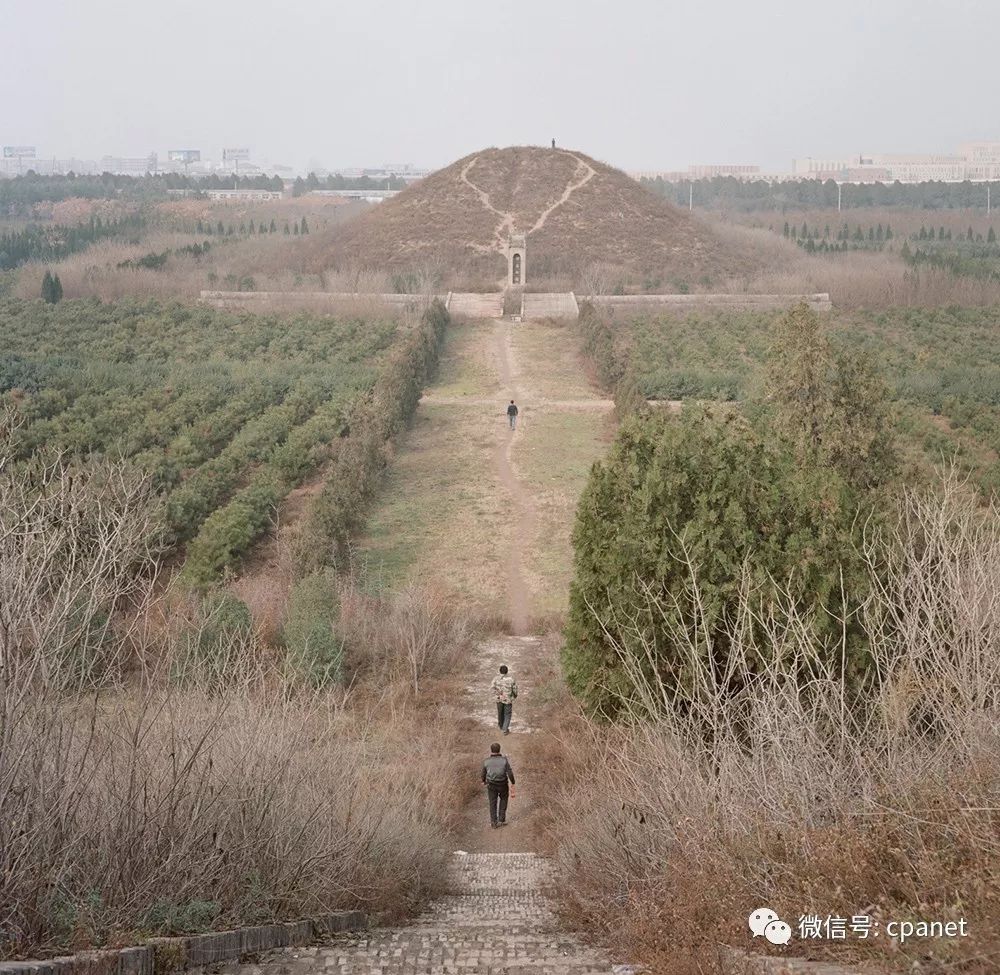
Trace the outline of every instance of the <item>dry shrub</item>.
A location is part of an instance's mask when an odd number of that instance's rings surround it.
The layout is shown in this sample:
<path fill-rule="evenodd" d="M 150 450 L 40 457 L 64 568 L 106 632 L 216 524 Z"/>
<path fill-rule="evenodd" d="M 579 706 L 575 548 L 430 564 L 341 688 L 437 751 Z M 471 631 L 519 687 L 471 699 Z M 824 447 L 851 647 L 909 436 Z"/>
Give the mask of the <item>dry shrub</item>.
<path fill-rule="evenodd" d="M 344 692 L 286 683 L 280 653 L 262 642 L 244 605 L 225 593 L 210 600 L 174 600 L 166 627 L 152 602 L 156 513 L 146 485 L 120 463 L 104 462 L 70 468 L 58 459 L 26 470 L 0 458 L 0 922 L 0 956 L 124 942 L 143 935 L 225 927 L 352 907 L 395 917 L 413 910 L 444 887 L 446 831 L 463 788 L 454 728 L 427 714 L 416 723 L 402 703 L 390 711 L 344 706 Z M 419 675 L 440 664 L 458 629 L 443 609 L 410 595 L 392 606 L 382 647 Z M 434 778 L 411 756 L 434 750 Z"/>
<path fill-rule="evenodd" d="M 33 690 L 3 722 L 0 851 L 5 880 L 0 897 L 0 918 L 8 952 L 106 943 L 136 931 L 168 932 L 208 926 L 221 927 L 353 907 L 399 916 L 443 886 L 443 831 L 436 806 L 451 770 L 436 763 L 437 782 L 405 760 L 413 730 L 409 722 L 362 721 L 339 713 L 331 696 L 216 686 L 212 689 L 144 686 L 102 695 L 59 695 Z M 446 757 L 448 730 L 431 726 Z M 7 681 L 5 700 L 25 690 Z"/>
<path fill-rule="evenodd" d="M 808 623 L 792 606 L 765 612 L 748 586 L 729 634 L 733 649 L 727 665 L 717 670 L 699 618 L 673 630 L 673 638 L 688 651 L 690 687 L 683 693 L 648 679 L 647 644 L 639 632 L 619 652 L 637 688 L 630 725 L 609 730 L 592 725 L 574 746 L 580 773 L 563 792 L 557 811 L 559 855 L 568 909 L 664 970 L 686 971 L 679 958 L 704 958 L 716 941 L 748 945 L 745 918 L 764 904 L 795 925 L 801 915 L 872 915 L 883 924 L 881 939 L 806 943 L 806 951 L 931 956 L 936 962 L 961 964 L 962 970 L 990 971 L 1000 944 L 1000 732 L 1000 509 L 977 510 L 951 477 L 936 496 L 911 494 L 904 500 L 894 529 L 868 539 L 866 549 L 875 591 L 856 620 L 871 640 L 872 670 L 864 688 L 848 686 L 834 667 L 825 666 Z M 967 918 L 970 938 L 914 941 L 901 948 L 884 933 L 891 919 L 956 920 Z M 699 592 L 693 566 L 691 590 Z"/>
<path fill-rule="evenodd" d="M 457 670 L 482 631 L 482 623 L 441 591 L 412 584 L 391 592 L 370 593 L 364 590 L 354 580 L 348 579 L 340 586 L 337 630 L 344 641 L 347 666 L 355 672 L 366 672 L 375 676 L 375 683 L 384 684 L 406 681 L 417 694 L 424 678 L 448 676 Z"/>

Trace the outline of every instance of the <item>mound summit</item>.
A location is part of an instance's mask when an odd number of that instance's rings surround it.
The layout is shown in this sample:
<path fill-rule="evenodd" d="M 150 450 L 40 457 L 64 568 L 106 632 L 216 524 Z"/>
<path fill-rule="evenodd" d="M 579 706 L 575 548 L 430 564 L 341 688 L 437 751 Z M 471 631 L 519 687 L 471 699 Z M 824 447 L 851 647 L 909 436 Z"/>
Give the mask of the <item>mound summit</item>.
<path fill-rule="evenodd" d="M 480 151 L 437 171 L 342 227 L 314 258 L 315 267 L 361 267 L 406 273 L 430 271 L 450 285 L 460 284 L 471 290 L 491 290 L 505 277 L 505 248 L 510 234 L 527 235 L 528 288 L 537 291 L 542 283 L 567 288 L 595 269 L 635 282 L 652 281 L 656 290 L 672 291 L 685 284 L 706 283 L 749 270 L 757 262 L 720 238 L 702 221 L 651 193 L 622 172 L 573 150 L 515 147 Z"/>

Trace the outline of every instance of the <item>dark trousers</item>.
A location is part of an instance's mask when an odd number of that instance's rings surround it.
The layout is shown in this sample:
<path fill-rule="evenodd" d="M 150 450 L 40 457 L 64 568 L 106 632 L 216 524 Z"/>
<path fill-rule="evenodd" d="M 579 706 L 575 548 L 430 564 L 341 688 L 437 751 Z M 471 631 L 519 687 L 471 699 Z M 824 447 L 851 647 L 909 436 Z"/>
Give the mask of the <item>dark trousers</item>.
<path fill-rule="evenodd" d="M 509 785 L 506 781 L 502 783 L 487 783 L 487 789 L 490 811 L 491 824 L 495 825 L 499 822 L 505 822 L 509 795 Z"/>
<path fill-rule="evenodd" d="M 501 731 L 508 731 L 510 726 L 512 715 L 512 703 L 504 703 L 497 701 L 498 722 L 498 726 Z"/>

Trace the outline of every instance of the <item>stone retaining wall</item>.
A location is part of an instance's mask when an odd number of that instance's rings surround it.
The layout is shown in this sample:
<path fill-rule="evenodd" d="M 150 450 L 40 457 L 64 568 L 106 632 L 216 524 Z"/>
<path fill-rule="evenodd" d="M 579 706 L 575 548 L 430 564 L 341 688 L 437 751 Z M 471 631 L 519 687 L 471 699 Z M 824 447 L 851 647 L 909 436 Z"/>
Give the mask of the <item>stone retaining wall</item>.
<path fill-rule="evenodd" d="M 802 294 L 753 294 L 727 293 L 723 294 L 655 294 L 633 295 L 602 295 L 586 297 L 585 300 L 601 306 L 657 306 L 700 307 L 704 306 L 771 309 L 787 307 L 802 301 L 815 310 L 831 310 L 832 304 L 828 293 Z M 579 296 L 583 301 L 585 296 Z"/>
<path fill-rule="evenodd" d="M 0 975 L 161 975 L 239 959 L 273 949 L 307 944 L 343 932 L 366 928 L 367 918 L 362 912 L 350 911 L 321 915 L 313 918 L 205 934 L 151 939 L 146 945 L 121 949 L 106 949 L 41 960 L 0 962 Z"/>

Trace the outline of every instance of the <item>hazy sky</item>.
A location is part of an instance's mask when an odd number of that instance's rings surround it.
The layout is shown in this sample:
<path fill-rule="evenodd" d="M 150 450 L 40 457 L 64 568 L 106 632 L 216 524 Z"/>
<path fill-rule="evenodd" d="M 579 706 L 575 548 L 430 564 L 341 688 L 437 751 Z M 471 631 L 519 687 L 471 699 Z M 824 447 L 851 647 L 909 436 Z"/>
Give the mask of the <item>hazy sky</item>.
<path fill-rule="evenodd" d="M 884 151 L 946 152 L 965 139 L 1000 139 L 996 43 L 1000 32 L 1000 4 L 993 0 L 835 0 L 829 3 L 636 0 L 422 0 L 342 3 L 337 0 L 0 0 L 0 144 L 37 144 L 40 154 L 91 158 L 195 147 L 212 156 L 224 146 L 249 146 L 255 160 L 333 166 L 407 162 L 437 166 L 486 145 L 560 143 L 626 168 L 676 168 L 692 163 L 755 162 L 768 169 L 788 169 L 793 157 Z"/>

